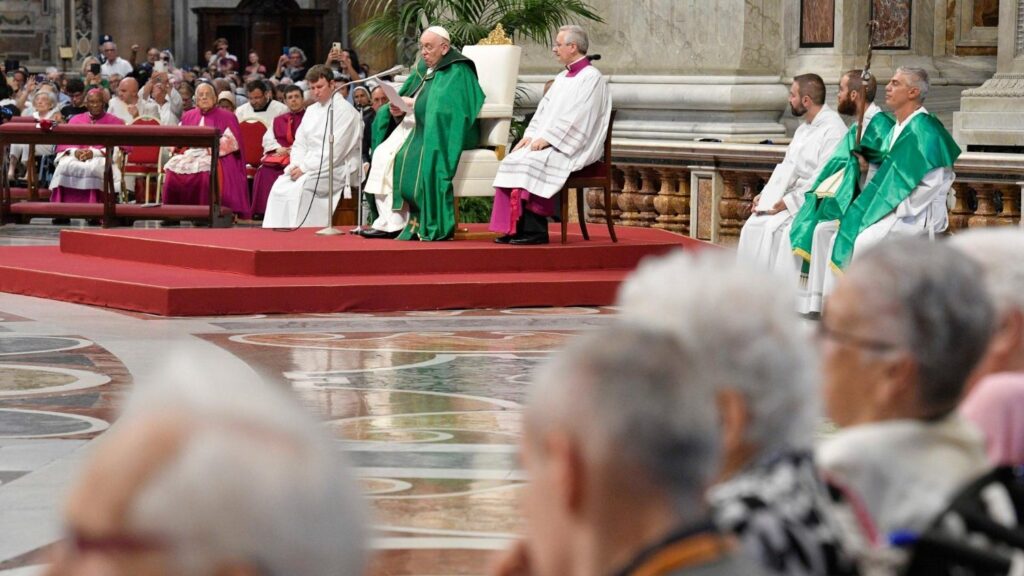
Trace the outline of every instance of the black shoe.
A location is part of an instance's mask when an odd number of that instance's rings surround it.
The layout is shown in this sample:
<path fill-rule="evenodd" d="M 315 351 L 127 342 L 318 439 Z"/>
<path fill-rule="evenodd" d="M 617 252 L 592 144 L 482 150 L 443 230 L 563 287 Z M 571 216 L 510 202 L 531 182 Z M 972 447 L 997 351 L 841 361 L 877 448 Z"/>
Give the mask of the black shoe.
<path fill-rule="evenodd" d="M 53 218 L 50 222 L 54 225 L 69 225 L 71 222 L 70 218 Z"/>
<path fill-rule="evenodd" d="M 176 227 L 180 226 L 180 221 L 170 220 L 160 221 L 160 226 L 163 227 Z"/>
<path fill-rule="evenodd" d="M 85 222 L 90 226 L 97 226 L 101 225 L 101 220 L 99 219 L 89 219 Z"/>
<path fill-rule="evenodd" d="M 549 244 L 549 237 L 546 232 L 542 234 L 534 234 L 512 237 L 509 242 L 511 245 L 534 245 Z"/>
<path fill-rule="evenodd" d="M 396 238 L 400 235 L 401 231 L 387 232 L 371 228 L 364 230 L 359 234 L 365 238 L 374 239 L 392 239 Z"/>
<path fill-rule="evenodd" d="M 494 242 L 500 244 L 509 244 L 513 237 L 512 235 L 504 235 L 499 237 L 494 238 Z"/>

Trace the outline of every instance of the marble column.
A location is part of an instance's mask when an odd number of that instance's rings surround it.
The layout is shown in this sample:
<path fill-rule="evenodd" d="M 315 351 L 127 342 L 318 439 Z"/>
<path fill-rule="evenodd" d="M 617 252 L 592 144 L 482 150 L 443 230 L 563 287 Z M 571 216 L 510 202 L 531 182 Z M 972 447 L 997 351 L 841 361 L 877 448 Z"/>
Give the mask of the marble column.
<path fill-rule="evenodd" d="M 998 147 L 1002 149 L 1024 151 L 1024 105 L 1021 100 L 1024 96 L 1024 0 L 1000 0 L 997 64 L 996 75 L 978 88 L 965 90 L 962 95 L 960 112 L 954 115 L 954 137 L 965 150 L 970 146 Z"/>

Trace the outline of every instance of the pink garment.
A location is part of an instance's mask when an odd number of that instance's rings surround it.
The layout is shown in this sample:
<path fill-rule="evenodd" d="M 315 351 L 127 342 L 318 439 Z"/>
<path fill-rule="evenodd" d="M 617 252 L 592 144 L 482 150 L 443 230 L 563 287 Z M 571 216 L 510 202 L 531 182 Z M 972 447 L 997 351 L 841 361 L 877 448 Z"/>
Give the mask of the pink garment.
<path fill-rule="evenodd" d="M 51 190 L 50 202 L 83 203 L 103 203 L 102 191 L 97 189 L 90 189 L 86 190 L 64 186 L 59 186 Z"/>
<path fill-rule="evenodd" d="M 995 465 L 1024 465 L 1024 372 L 1005 372 L 987 376 L 978 383 L 960 406 L 960 413 L 984 433 L 988 458 Z"/>
<path fill-rule="evenodd" d="M 516 233 L 516 224 L 520 218 L 524 209 L 541 216 L 547 217 L 555 215 L 557 204 L 557 198 L 545 198 L 533 195 L 524 189 L 518 188 L 513 189 L 496 187 L 492 209 L 491 220 L 488 230 L 506 235 Z"/>
<path fill-rule="evenodd" d="M 229 208 L 241 218 L 247 219 L 251 217 L 247 180 L 245 170 L 243 144 L 240 139 L 241 130 L 237 119 L 233 113 L 215 106 L 204 114 L 199 108 L 194 108 L 185 113 L 180 123 L 183 126 L 199 126 L 202 119 L 204 126 L 217 128 L 223 134 L 224 130 L 230 129 L 238 143 L 238 150 L 220 157 L 218 171 L 221 194 L 221 204 Z M 189 174 L 177 174 L 168 170 L 166 176 L 163 203 L 168 204 L 209 204 L 209 173 Z"/>
<path fill-rule="evenodd" d="M 88 113 L 77 114 L 71 117 L 67 124 L 70 125 L 124 125 L 124 121 L 110 113 L 104 112 L 100 117 L 94 118 Z M 58 154 L 66 150 L 89 148 L 100 150 L 104 150 L 105 146 L 99 145 L 89 146 L 61 144 L 56 147 L 55 153 Z"/>

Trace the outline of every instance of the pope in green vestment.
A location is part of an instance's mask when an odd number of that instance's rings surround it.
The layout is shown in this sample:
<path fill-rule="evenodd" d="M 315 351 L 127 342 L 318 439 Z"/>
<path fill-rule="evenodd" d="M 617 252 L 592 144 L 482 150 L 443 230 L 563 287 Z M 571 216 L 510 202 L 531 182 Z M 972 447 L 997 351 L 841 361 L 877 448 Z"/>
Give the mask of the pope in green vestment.
<path fill-rule="evenodd" d="M 406 202 L 409 212 L 408 223 L 397 239 L 443 240 L 452 238 L 455 228 L 454 192 L 452 182 L 463 150 L 477 148 L 479 139 L 479 127 L 477 119 L 485 98 L 478 81 L 474 63 L 454 48 L 450 48 L 431 70 L 423 58 L 419 61 L 399 92 L 401 96 L 415 97 L 415 128 L 395 157 L 393 180 L 393 208 L 399 211 Z M 375 117 L 372 139 L 375 148 L 386 136 L 390 111 L 382 106 Z"/>

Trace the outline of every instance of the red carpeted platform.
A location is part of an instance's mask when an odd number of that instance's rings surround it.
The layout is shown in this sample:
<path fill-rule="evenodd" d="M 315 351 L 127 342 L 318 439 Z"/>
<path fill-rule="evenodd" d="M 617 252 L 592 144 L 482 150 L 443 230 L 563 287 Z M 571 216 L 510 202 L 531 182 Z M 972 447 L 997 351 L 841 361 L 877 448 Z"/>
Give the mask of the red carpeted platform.
<path fill-rule="evenodd" d="M 590 242 L 571 234 L 567 245 L 511 246 L 494 244 L 489 238 L 430 243 L 364 239 L 356 236 L 317 236 L 311 228 L 289 233 L 258 229 L 180 229 L 64 230 L 58 247 L 0 247 L 0 291 L 169 316 L 472 308 L 535 306 L 611 305 L 619 283 L 644 256 L 662 254 L 676 248 L 698 249 L 708 244 L 659 230 L 617 227 L 620 242 L 612 244 L 605 231 L 593 230 Z M 558 229 L 553 225 L 550 236 L 557 239 Z M 483 225 L 470 227 L 473 232 L 483 231 Z"/>

